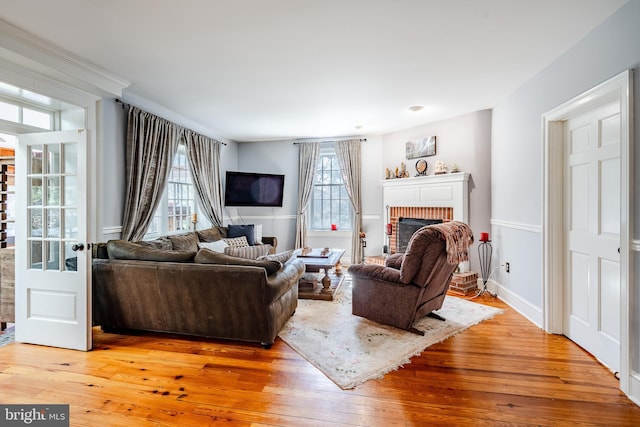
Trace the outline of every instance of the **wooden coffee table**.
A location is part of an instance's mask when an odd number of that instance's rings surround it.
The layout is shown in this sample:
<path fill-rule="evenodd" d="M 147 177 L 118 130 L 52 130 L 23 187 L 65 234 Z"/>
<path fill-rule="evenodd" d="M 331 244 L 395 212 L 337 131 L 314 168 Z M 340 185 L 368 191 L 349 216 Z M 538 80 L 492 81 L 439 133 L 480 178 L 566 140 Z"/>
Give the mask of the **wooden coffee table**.
<path fill-rule="evenodd" d="M 341 258 L 345 252 L 345 249 L 314 248 L 309 250 L 298 249 L 294 251 L 293 256 L 298 258 L 304 262 L 306 274 L 300 279 L 298 286 L 298 296 L 302 299 L 314 299 L 332 301 L 334 295 L 342 284 L 344 280 L 344 275 L 331 270 L 339 263 Z M 321 270 L 325 274 L 318 274 Z"/>

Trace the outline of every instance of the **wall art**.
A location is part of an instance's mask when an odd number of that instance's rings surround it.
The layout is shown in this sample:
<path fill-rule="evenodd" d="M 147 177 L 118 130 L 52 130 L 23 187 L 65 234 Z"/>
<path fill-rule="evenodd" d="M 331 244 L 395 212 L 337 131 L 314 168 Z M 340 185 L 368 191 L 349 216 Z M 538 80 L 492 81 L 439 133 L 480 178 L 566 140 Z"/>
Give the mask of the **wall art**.
<path fill-rule="evenodd" d="M 410 141 L 406 142 L 406 158 L 410 159 L 422 157 L 432 156 L 436 154 L 436 136 L 431 136 L 429 137 L 425 137 L 416 142 Z"/>

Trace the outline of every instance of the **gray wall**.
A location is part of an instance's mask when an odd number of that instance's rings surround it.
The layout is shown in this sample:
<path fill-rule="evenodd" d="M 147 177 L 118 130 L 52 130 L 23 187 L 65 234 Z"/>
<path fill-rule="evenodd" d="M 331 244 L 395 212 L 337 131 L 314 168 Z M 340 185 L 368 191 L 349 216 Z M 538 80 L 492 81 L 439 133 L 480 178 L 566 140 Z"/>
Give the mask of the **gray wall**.
<path fill-rule="evenodd" d="M 98 156 L 98 183 L 99 192 L 98 203 L 98 240 L 120 239 L 126 192 L 126 133 L 128 108 L 124 108 L 112 98 L 103 98 L 101 101 L 102 119 L 101 139 Z M 214 132 L 200 127 L 195 130 L 225 143 L 221 149 L 221 176 L 223 183 L 226 170 L 237 170 L 238 160 L 238 147 L 236 143 L 222 138 L 216 137 Z M 147 101 L 141 98 L 135 97 L 134 101 L 136 106 L 180 125 L 194 129 L 193 124 L 181 116 Z M 207 228 L 210 224 L 203 215 L 199 215 L 198 229 Z"/>
<path fill-rule="evenodd" d="M 238 143 L 238 163 L 240 171 L 248 171 L 285 174 L 285 190 L 282 208 L 232 208 L 238 211 L 237 223 L 263 223 L 263 234 L 278 236 L 278 250 L 292 249 L 295 244 L 295 232 L 298 185 L 298 146 L 291 141 L 254 142 Z M 367 247 L 364 255 L 377 255 L 382 253 L 382 239 L 375 230 L 383 230 L 380 215 L 382 202 L 380 176 L 380 136 L 367 136 L 367 141 L 362 143 L 363 175 L 363 229 L 367 235 Z M 347 261 L 351 256 L 351 233 L 324 231 L 309 234 L 308 245 L 315 247 L 339 247 L 348 249 L 344 256 Z M 230 216 L 234 217 L 231 207 L 229 208 Z"/>
<path fill-rule="evenodd" d="M 636 77 L 635 100 L 640 99 L 640 86 L 637 82 L 638 65 L 640 61 L 640 1 L 632 0 L 615 14 L 494 109 L 491 152 L 492 162 L 491 174 L 492 190 L 492 229 L 496 248 L 494 266 L 506 261 L 510 263 L 511 273 L 498 272 L 496 280 L 503 288 L 502 295 L 536 323 L 541 324 L 543 303 L 542 262 L 542 215 L 543 155 L 542 114 L 628 69 L 632 69 Z M 636 147 L 634 172 L 640 163 L 640 152 L 638 148 L 638 131 L 631 145 Z M 636 108 L 632 119 L 636 129 L 640 129 L 640 109 Z M 636 224 L 640 219 L 640 201 L 636 197 L 634 213 Z M 632 283 L 633 292 L 639 299 L 638 280 Z M 633 188 L 639 188 L 640 174 L 636 173 Z M 636 228 L 636 240 L 634 245 L 637 250 L 640 233 Z M 635 313 L 640 306 L 640 299 L 635 302 Z M 637 251 L 632 258 L 639 258 Z"/>
<path fill-rule="evenodd" d="M 442 161 L 450 167 L 456 163 L 462 171 L 470 173 L 469 188 L 469 224 L 478 240 L 480 232 L 490 231 L 491 185 L 490 179 L 491 163 L 491 125 L 492 115 L 491 110 L 484 110 L 457 117 L 427 124 L 405 130 L 384 135 L 382 139 L 382 155 L 383 163 L 379 171 L 379 179 L 383 179 L 385 168 L 395 169 L 401 162 L 405 162 L 411 175 L 415 175 L 415 163 L 417 159 L 407 160 L 405 154 L 406 141 L 415 141 L 422 137 L 436 135 L 436 155 L 424 158 L 428 161 L 428 175 L 433 175 L 436 161 Z M 470 263 L 471 270 L 479 271 L 478 261 L 476 253 L 472 248 Z"/>
<path fill-rule="evenodd" d="M 125 151 L 127 110 L 113 100 L 104 98 L 101 102 L 103 124 L 99 149 L 98 168 L 98 186 L 100 193 L 98 204 L 98 240 L 102 241 L 120 237 L 120 229 L 122 221 L 126 191 L 125 162 Z"/>

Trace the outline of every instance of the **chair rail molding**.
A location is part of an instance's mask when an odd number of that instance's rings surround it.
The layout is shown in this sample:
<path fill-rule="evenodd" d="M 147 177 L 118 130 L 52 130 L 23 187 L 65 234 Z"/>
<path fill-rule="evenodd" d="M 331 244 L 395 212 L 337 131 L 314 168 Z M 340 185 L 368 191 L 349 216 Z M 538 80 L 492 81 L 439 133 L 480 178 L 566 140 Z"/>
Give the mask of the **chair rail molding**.
<path fill-rule="evenodd" d="M 508 221 L 494 219 L 490 219 L 490 225 L 494 226 L 513 229 L 523 231 L 540 234 L 543 232 L 542 226 L 537 225 L 533 225 Z"/>

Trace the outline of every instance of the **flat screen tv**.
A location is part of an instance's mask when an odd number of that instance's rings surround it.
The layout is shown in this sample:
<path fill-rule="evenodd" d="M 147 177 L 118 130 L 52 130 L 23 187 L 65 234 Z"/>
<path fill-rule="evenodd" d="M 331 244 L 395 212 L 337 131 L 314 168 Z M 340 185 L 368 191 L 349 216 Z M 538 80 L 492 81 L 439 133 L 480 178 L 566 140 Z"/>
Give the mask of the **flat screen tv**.
<path fill-rule="evenodd" d="M 226 171 L 225 196 L 225 206 L 260 206 L 281 207 L 283 202 L 284 176 L 285 175 Z"/>

